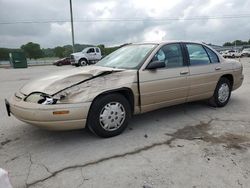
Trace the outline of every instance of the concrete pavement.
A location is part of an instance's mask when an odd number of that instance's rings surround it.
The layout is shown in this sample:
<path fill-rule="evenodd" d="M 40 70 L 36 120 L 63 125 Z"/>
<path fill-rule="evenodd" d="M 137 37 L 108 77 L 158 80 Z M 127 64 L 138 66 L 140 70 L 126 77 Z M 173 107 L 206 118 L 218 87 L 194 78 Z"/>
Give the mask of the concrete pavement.
<path fill-rule="evenodd" d="M 54 67 L 54 66 L 32 67 L 25 69 L 0 69 L 0 118 L 0 167 L 6 169 L 9 173 L 13 187 L 118 187 L 188 187 L 192 188 L 199 187 L 250 187 L 250 100 L 249 96 L 250 90 L 250 59 L 242 59 L 244 70 L 245 79 L 242 87 L 234 92 L 228 105 L 223 108 L 213 108 L 208 106 L 203 102 L 197 102 L 166 108 L 134 117 L 131 121 L 127 130 L 121 135 L 113 138 L 103 139 L 97 137 L 85 130 L 61 132 L 53 132 L 39 129 L 21 122 L 13 117 L 8 117 L 5 110 L 4 99 L 12 94 L 23 84 L 32 79 L 60 69 L 68 69 L 72 66 Z"/>

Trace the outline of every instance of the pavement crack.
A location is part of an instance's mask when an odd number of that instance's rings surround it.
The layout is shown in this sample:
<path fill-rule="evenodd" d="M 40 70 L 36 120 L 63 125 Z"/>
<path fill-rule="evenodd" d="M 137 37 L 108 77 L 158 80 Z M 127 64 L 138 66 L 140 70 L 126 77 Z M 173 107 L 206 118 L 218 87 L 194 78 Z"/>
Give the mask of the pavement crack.
<path fill-rule="evenodd" d="M 12 162 L 16 160 L 21 158 L 22 157 L 28 155 L 25 153 L 18 155 L 7 160 L 4 162 L 7 163 Z"/>
<path fill-rule="evenodd" d="M 84 177 L 83 172 L 83 168 L 79 169 L 81 170 L 81 181 L 82 179 L 81 183 L 76 187 L 79 188 L 83 185 L 85 181 L 89 180 L 89 179 Z"/>
<path fill-rule="evenodd" d="M 200 121 L 200 123 L 196 125 L 192 126 L 187 126 L 183 128 L 179 129 L 175 132 L 171 134 L 165 133 L 165 135 L 170 136 L 171 136 L 171 138 L 163 141 L 154 143 L 150 145 L 139 148 L 125 153 L 113 155 L 85 163 L 86 164 L 78 164 L 65 167 L 62 168 L 53 172 L 47 171 L 51 174 L 43 179 L 37 180 L 29 184 L 27 184 L 27 188 L 28 187 L 35 185 L 35 184 L 43 182 L 51 178 L 64 171 L 72 169 L 81 168 L 98 164 L 107 161 L 114 159 L 121 158 L 128 156 L 134 155 L 151 149 L 156 147 L 166 145 L 170 147 L 175 147 L 170 144 L 175 140 L 179 139 L 190 140 L 201 140 L 205 142 L 208 142 L 212 144 L 225 144 L 228 149 L 232 148 L 237 149 L 242 149 L 241 145 L 240 144 L 250 140 L 249 139 L 249 138 L 238 135 L 226 134 L 219 137 L 215 137 L 214 135 L 208 133 L 208 131 L 211 127 L 211 122 L 215 120 L 214 119 L 210 119 L 207 123 Z"/>
<path fill-rule="evenodd" d="M 250 119 L 249 121 L 247 120 L 240 120 L 230 119 L 226 119 L 216 118 L 213 120 L 217 121 L 228 122 L 237 122 L 250 123 Z"/>
<path fill-rule="evenodd" d="M 240 182 L 239 178 L 237 181 L 238 185 L 242 188 L 243 186 L 244 185 Z"/>
<path fill-rule="evenodd" d="M 28 155 L 30 163 L 28 170 L 28 171 L 25 182 L 27 188 L 29 186 L 28 181 L 28 179 L 30 175 L 31 167 L 33 164 L 31 153 L 28 153 L 29 157 Z"/>
<path fill-rule="evenodd" d="M 53 174 L 52 173 L 47 166 L 41 163 L 35 163 L 40 166 L 42 166 L 49 174 Z"/>
<path fill-rule="evenodd" d="M 51 172 L 51 175 L 47 176 L 47 177 L 33 182 L 25 185 L 27 185 L 27 187 L 30 187 L 37 184 L 45 181 L 51 178 L 56 176 L 58 174 L 62 172 L 67 170 L 79 168 L 83 168 L 89 166 L 95 165 L 109 160 L 120 158 L 122 158 L 126 156 L 129 156 L 137 154 L 141 152 L 149 150 L 155 147 L 165 145 L 169 145 L 169 143 L 171 143 L 173 139 L 169 139 L 161 142 L 157 142 L 147 146 L 140 148 L 136 149 L 132 151 L 121 154 L 119 154 L 103 158 L 83 164 L 78 164 L 70 166 L 68 166 L 53 172 Z"/>

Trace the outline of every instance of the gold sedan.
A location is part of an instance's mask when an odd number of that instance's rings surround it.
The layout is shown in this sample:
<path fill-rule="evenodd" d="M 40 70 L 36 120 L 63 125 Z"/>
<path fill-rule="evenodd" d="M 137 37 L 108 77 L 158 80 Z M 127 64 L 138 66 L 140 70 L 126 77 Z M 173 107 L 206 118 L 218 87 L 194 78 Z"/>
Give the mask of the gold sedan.
<path fill-rule="evenodd" d="M 187 42 L 163 42 L 159 43 L 145 43 L 128 45 L 119 49 L 106 57 L 94 65 L 58 72 L 36 80 L 32 81 L 21 88 L 9 100 L 5 100 L 8 114 L 12 114 L 19 119 L 30 124 L 53 130 L 63 130 L 78 129 L 87 127 L 97 135 L 103 137 L 111 137 L 120 134 L 126 127 L 131 116 L 169 106 L 192 101 L 208 99 L 211 105 L 218 107 L 224 107 L 228 102 L 232 91 L 240 87 L 243 81 L 242 66 L 240 63 L 234 60 L 226 60 L 218 53 L 209 47 L 201 43 Z"/>

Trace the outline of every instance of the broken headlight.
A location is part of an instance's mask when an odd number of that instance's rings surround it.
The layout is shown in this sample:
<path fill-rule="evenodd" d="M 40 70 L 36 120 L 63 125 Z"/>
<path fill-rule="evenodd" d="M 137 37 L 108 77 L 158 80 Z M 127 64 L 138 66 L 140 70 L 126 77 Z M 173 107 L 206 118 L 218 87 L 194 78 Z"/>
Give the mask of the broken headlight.
<path fill-rule="evenodd" d="M 67 88 L 53 95 L 49 95 L 45 93 L 38 92 L 34 92 L 27 96 L 24 100 L 24 101 L 29 102 L 40 104 L 42 104 L 49 105 L 59 103 L 57 102 L 62 101 L 66 99 L 68 99 L 66 98 L 74 93 L 78 93 L 77 92 L 81 91 L 79 87 L 78 86 L 74 86 L 74 87 Z"/>
<path fill-rule="evenodd" d="M 52 104 L 56 104 L 58 100 L 58 99 L 55 98 L 46 94 L 42 93 L 38 93 L 40 92 L 36 93 L 32 93 L 25 98 L 24 101 L 29 102 L 35 103 L 48 105 Z"/>

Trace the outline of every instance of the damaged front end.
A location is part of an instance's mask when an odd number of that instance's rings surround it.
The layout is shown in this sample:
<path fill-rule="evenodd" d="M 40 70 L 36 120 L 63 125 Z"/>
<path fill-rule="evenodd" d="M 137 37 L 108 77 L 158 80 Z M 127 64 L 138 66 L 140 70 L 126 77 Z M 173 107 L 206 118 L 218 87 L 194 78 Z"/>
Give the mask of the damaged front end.
<path fill-rule="evenodd" d="M 89 66 L 81 70 L 81 69 L 71 70 L 67 72 L 59 73 L 35 80 L 25 85 L 9 99 L 6 103 L 7 112 L 12 114 L 20 120 L 29 124 L 35 125 L 45 129 L 56 130 L 68 130 L 84 128 L 86 124 L 89 110 L 94 99 L 96 97 L 104 92 L 116 89 L 122 87 L 137 87 L 132 85 L 136 82 L 136 71 L 108 68 L 93 66 Z"/>
<path fill-rule="evenodd" d="M 108 71 L 103 71 L 98 74 L 92 76 L 79 82 L 69 84 L 65 85 L 65 88 L 59 90 L 52 94 L 47 94 L 55 88 L 52 86 L 46 88 L 45 91 L 48 91 L 48 93 L 38 91 L 32 92 L 24 97 L 20 97 L 20 95 L 15 94 L 15 97 L 22 99 L 26 102 L 47 105 L 52 105 L 62 103 L 67 103 L 71 101 L 70 98 L 79 93 L 87 92 L 86 91 L 89 87 L 89 82 L 99 77 L 103 77 L 107 75 L 111 74 L 114 72 L 119 72 L 123 70 L 110 70 Z M 59 82 L 58 84 L 57 82 L 57 88 L 58 86 Z M 62 85 L 65 84 L 64 82 Z"/>

